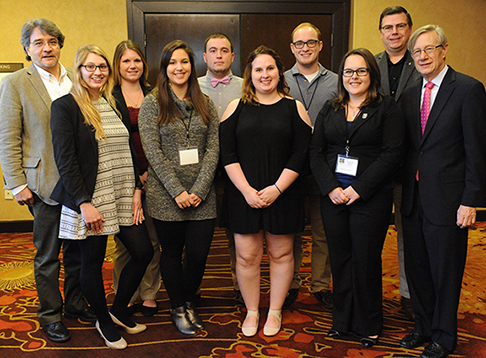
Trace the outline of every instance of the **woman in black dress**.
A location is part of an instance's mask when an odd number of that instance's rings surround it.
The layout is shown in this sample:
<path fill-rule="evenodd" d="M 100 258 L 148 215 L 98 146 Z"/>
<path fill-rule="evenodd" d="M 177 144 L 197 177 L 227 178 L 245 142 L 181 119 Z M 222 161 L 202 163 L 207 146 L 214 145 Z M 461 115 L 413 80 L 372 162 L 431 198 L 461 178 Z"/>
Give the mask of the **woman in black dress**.
<path fill-rule="evenodd" d="M 333 328 L 328 332 L 328 337 L 339 337 L 351 331 L 361 336 L 361 342 L 366 348 L 375 345 L 383 325 L 382 300 L 382 275 L 381 254 L 389 223 L 393 200 L 392 176 L 399 165 L 403 154 L 404 125 L 402 113 L 393 98 L 383 96 L 379 91 L 381 80 L 378 66 L 372 54 L 367 49 L 356 49 L 347 53 L 340 64 L 338 84 L 338 98 L 325 104 L 316 121 L 310 149 L 311 168 L 322 193 L 321 208 L 323 222 L 328 242 L 333 280 Z"/>
<path fill-rule="evenodd" d="M 231 232 L 235 232 L 235 240 L 237 260 L 236 268 L 239 285 L 248 311 L 241 330 L 245 336 L 253 336 L 258 332 L 260 281 L 260 264 L 263 253 L 263 242 L 265 238 L 270 265 L 271 290 L 270 295 L 270 308 L 263 332 L 267 337 L 279 333 L 281 322 L 281 309 L 292 280 L 293 270 L 293 242 L 294 234 L 302 231 L 304 226 L 304 207 L 299 185 L 295 182 L 305 163 L 311 132 L 310 120 L 302 104 L 290 98 L 283 74 L 283 66 L 279 57 L 274 51 L 264 46 L 260 46 L 250 54 L 244 75 L 243 97 L 230 103 L 222 118 L 220 136 L 222 163 L 230 179 L 227 183 L 223 200 L 222 220 Z"/>

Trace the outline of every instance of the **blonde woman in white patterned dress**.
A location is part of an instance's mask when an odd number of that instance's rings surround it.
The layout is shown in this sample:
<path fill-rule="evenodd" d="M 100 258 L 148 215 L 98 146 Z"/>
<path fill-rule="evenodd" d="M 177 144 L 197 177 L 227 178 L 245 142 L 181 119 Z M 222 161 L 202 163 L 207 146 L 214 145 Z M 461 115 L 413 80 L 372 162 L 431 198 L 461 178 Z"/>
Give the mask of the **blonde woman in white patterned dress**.
<path fill-rule="evenodd" d="M 127 312 L 127 305 L 140 282 L 153 254 L 152 246 L 144 223 L 141 202 L 141 184 L 135 173 L 129 142 L 129 132 L 118 116 L 112 95 L 113 81 L 112 69 L 105 53 L 96 45 L 82 46 L 77 51 L 73 67 L 74 81 L 70 93 L 53 102 L 51 110 L 51 127 L 56 164 L 61 175 L 51 197 L 63 205 L 60 228 L 60 238 L 78 240 L 80 248 L 82 264 L 80 278 L 82 291 L 98 318 L 95 326 L 109 348 L 122 349 L 128 345 L 114 324 L 121 327 L 128 333 L 134 334 L 145 330 L 147 326 L 134 323 Z M 124 267 L 119 279 L 119 286 L 110 313 L 107 307 L 102 274 L 102 267 L 106 250 L 107 236 L 115 233 L 129 251 L 131 259 Z"/>

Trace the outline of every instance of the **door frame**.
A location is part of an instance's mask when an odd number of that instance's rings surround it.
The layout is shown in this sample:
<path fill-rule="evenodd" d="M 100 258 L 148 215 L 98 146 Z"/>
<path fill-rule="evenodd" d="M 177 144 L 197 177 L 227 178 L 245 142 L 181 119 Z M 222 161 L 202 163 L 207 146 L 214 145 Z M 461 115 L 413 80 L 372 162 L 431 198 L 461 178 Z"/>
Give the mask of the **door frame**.
<path fill-rule="evenodd" d="M 144 49 L 146 48 L 144 15 L 148 13 L 181 14 L 251 14 L 255 13 L 290 14 L 320 14 L 332 16 L 331 63 L 331 68 L 335 73 L 343 56 L 348 51 L 349 41 L 350 14 L 351 0 L 311 0 L 297 1 L 275 0 L 243 0 L 231 1 L 219 0 L 199 1 L 193 0 L 151 1 L 127 0 L 128 38 L 134 41 Z"/>

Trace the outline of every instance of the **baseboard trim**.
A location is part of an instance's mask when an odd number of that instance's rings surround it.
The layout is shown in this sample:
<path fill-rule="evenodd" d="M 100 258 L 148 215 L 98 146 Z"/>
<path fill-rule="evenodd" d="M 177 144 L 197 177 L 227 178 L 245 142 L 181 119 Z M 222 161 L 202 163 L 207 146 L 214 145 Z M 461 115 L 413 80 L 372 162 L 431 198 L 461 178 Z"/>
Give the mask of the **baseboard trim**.
<path fill-rule="evenodd" d="M 6 233 L 27 232 L 32 232 L 33 230 L 33 220 L 26 220 L 24 221 L 14 221 L 0 222 L 0 233 Z"/>

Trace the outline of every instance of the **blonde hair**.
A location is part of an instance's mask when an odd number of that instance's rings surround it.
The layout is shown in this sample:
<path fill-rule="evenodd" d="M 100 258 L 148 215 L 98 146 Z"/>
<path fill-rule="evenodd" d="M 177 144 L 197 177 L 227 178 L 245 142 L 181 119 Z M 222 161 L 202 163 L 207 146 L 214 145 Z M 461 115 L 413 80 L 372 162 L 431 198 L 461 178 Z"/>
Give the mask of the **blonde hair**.
<path fill-rule="evenodd" d="M 101 125 L 101 117 L 90 96 L 90 92 L 88 86 L 82 77 L 81 70 L 81 66 L 89 54 L 93 53 L 101 57 L 105 60 L 109 70 L 108 76 L 108 80 L 100 90 L 100 94 L 104 97 L 117 114 L 119 114 L 116 108 L 116 102 L 112 94 L 112 92 L 114 85 L 112 68 L 106 54 L 99 46 L 93 45 L 80 46 L 76 53 L 73 65 L 73 84 L 70 91 L 78 105 L 84 117 L 84 123 L 94 128 L 96 140 L 107 138 Z"/>

